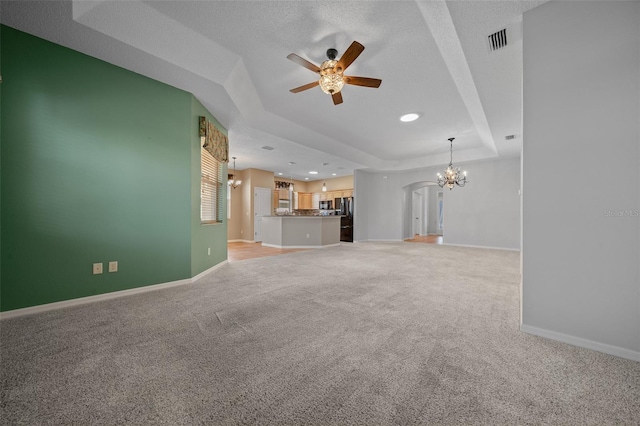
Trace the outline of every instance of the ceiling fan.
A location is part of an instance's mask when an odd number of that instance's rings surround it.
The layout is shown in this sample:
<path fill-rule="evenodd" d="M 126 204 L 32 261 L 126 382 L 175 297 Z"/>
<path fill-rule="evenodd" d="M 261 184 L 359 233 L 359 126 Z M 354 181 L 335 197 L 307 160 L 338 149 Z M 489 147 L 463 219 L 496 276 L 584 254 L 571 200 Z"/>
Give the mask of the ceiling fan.
<path fill-rule="evenodd" d="M 373 78 L 349 76 L 343 75 L 344 72 L 364 50 L 364 46 L 355 40 L 344 53 L 340 59 L 336 61 L 337 50 L 332 48 L 327 50 L 327 55 L 328 59 L 318 66 L 297 55 L 292 53 L 287 56 L 288 59 L 320 75 L 320 80 L 289 90 L 294 94 L 309 89 L 319 85 L 324 92 L 331 95 L 335 106 L 343 102 L 341 90 L 345 84 L 376 88 L 380 86 L 382 80 Z"/>

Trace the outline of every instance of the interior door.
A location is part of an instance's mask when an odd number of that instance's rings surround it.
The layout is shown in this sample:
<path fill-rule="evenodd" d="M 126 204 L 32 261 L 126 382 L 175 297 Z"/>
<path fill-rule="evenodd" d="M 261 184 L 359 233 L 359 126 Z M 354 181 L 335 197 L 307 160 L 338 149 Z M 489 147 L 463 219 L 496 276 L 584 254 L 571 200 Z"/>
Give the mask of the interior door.
<path fill-rule="evenodd" d="M 422 195 L 418 192 L 413 192 L 412 208 L 413 210 L 413 235 L 422 235 L 422 204 Z"/>
<path fill-rule="evenodd" d="M 270 215 L 271 205 L 271 189 L 267 188 L 255 187 L 254 190 L 254 242 L 258 242 L 262 241 L 262 234 L 261 229 L 262 217 Z"/>

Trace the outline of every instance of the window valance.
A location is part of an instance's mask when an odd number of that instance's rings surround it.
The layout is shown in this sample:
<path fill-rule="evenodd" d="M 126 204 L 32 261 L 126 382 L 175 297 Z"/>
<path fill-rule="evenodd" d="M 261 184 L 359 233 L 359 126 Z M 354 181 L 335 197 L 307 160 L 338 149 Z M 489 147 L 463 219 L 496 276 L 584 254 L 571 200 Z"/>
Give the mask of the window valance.
<path fill-rule="evenodd" d="M 228 163 L 228 138 L 211 122 L 204 117 L 200 116 L 199 119 L 199 132 L 203 148 L 209 152 L 215 159 L 221 162 Z"/>

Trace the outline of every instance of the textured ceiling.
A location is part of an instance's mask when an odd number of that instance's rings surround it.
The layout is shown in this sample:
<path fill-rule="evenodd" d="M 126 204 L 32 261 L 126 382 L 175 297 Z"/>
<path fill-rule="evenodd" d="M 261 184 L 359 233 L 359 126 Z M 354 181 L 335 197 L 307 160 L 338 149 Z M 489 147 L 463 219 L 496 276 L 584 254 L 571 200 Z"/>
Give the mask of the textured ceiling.
<path fill-rule="evenodd" d="M 238 169 L 253 167 L 313 179 L 350 174 L 357 168 L 394 171 L 448 163 L 448 137 L 454 137 L 454 159 L 456 163 L 493 157 L 520 155 L 521 140 L 522 13 L 545 1 L 184 1 L 124 1 L 2 2 L 1 17 L 3 23 L 88 54 L 193 93 L 229 130 L 231 156 L 236 156 Z M 315 80 L 315 74 L 285 58 L 292 52 L 320 65 L 328 48 L 337 48 L 339 57 L 354 39 L 366 48 L 345 74 L 383 79 L 379 90 L 347 85 L 342 91 L 344 103 L 337 106 L 318 87 L 294 95 L 288 90 Z M 491 54 L 485 37 L 504 27 L 509 28 L 509 46 Z M 420 119 L 411 123 L 399 122 L 400 115 L 418 111 Z M 308 176 L 308 170 L 319 170 L 319 176 Z M 516 134 L 515 140 L 505 141 L 505 135 Z M 260 148 L 266 145 L 276 148 L 270 152 Z"/>

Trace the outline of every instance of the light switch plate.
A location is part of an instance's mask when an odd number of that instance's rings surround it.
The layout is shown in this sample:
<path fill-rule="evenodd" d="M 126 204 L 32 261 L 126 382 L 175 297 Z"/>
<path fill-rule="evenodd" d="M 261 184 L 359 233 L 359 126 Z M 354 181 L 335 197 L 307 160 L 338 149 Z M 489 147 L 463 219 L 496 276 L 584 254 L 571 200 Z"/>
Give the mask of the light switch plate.
<path fill-rule="evenodd" d="M 116 261 L 110 261 L 109 263 L 109 267 L 108 271 L 111 272 L 117 272 L 118 270 L 118 262 Z"/>

